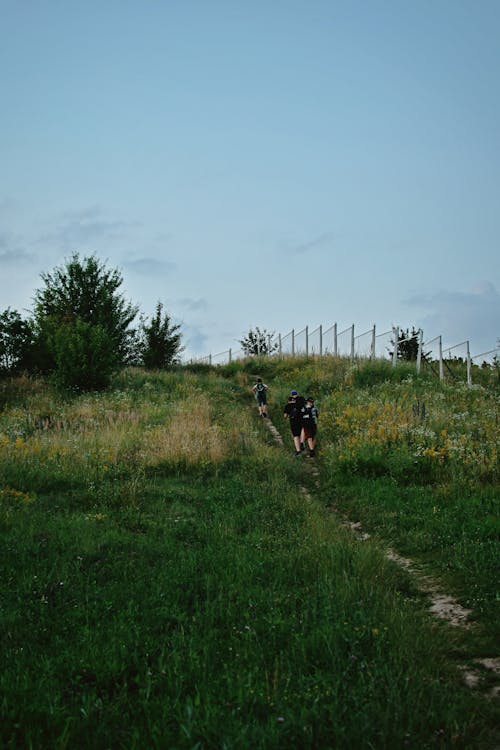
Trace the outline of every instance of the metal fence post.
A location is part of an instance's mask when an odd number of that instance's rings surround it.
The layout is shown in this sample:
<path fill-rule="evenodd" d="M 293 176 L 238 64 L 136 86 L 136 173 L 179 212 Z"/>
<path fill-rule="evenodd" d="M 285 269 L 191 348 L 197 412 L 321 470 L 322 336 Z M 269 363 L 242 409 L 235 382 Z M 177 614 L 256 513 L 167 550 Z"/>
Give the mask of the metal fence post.
<path fill-rule="evenodd" d="M 310 356 L 309 355 L 309 336 L 308 327 L 306 324 L 305 331 L 305 339 L 306 357 Z"/>
<path fill-rule="evenodd" d="M 419 329 L 418 349 L 417 353 L 416 370 L 417 374 L 420 374 L 421 368 L 422 351 L 423 341 L 423 330 Z"/>
<path fill-rule="evenodd" d="M 444 381 L 444 371 L 443 360 L 442 341 L 442 337 L 441 335 L 438 337 L 439 341 L 439 373 L 440 381 Z"/>
<path fill-rule="evenodd" d="M 375 358 L 376 340 L 376 325 L 374 324 L 372 332 L 371 349 L 370 354 L 370 358 L 373 359 Z"/>
<path fill-rule="evenodd" d="M 279 333 L 278 336 L 278 347 L 279 355 L 281 358 L 282 352 L 282 340 L 281 333 Z"/>
<path fill-rule="evenodd" d="M 397 362 L 398 346 L 399 342 L 399 326 L 395 327 L 393 327 L 394 341 L 394 346 L 392 363 L 394 367 L 396 366 Z"/>
<path fill-rule="evenodd" d="M 337 327 L 337 323 L 334 323 L 333 329 L 334 335 L 334 351 L 333 349 L 334 356 L 337 356 L 338 352 L 338 344 Z"/>
<path fill-rule="evenodd" d="M 231 363 L 232 359 L 232 351 L 230 347 L 229 352 L 229 363 Z"/>
<path fill-rule="evenodd" d="M 323 339 L 322 326 L 320 323 L 319 330 L 319 351 L 320 357 L 322 356 L 323 352 Z"/>
<path fill-rule="evenodd" d="M 351 361 L 353 361 L 355 356 L 355 346 L 354 323 L 351 328 Z"/>
<path fill-rule="evenodd" d="M 470 347 L 469 342 L 467 339 L 466 346 L 467 368 L 467 383 L 469 387 L 472 386 L 472 366 L 470 352 Z"/>
<path fill-rule="evenodd" d="M 296 355 L 295 354 L 295 335 L 294 330 L 292 327 L 291 336 L 291 342 L 292 356 Z"/>

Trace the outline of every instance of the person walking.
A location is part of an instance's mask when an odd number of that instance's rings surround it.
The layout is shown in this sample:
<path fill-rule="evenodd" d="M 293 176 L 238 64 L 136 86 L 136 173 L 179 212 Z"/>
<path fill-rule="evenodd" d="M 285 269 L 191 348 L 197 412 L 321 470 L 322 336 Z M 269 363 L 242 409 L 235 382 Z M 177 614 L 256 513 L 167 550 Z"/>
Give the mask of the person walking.
<path fill-rule="evenodd" d="M 314 404 L 314 399 L 311 397 L 307 397 L 305 405 L 302 415 L 302 422 L 304 433 L 304 438 L 307 442 L 309 449 L 309 458 L 315 458 L 315 448 L 317 428 L 318 419 L 319 415 L 317 407 Z"/>
<path fill-rule="evenodd" d="M 300 396 L 296 390 L 292 390 L 288 401 L 284 407 L 284 418 L 289 420 L 289 422 L 295 449 L 295 457 L 301 457 L 301 438 L 303 426 L 302 421 L 302 416 L 305 405 L 305 401 L 304 397 Z"/>
<path fill-rule="evenodd" d="M 267 394 L 268 386 L 262 382 L 262 378 L 258 377 L 256 382 L 252 389 L 254 393 L 255 397 L 257 401 L 259 412 L 259 416 L 267 418 Z"/>

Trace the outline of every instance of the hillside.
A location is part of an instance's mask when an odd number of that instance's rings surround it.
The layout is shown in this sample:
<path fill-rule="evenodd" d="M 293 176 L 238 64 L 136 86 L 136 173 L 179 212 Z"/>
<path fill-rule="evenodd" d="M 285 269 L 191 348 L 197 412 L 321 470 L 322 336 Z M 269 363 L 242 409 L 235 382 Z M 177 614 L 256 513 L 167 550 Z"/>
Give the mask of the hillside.
<path fill-rule="evenodd" d="M 377 363 L 359 368 L 342 359 L 309 360 L 261 358 L 214 368 L 195 366 L 165 373 L 123 372 L 107 393 L 63 397 L 41 381 L 19 380 L 0 384 L 0 508 L 3 644 L 0 675 L 3 719 L 0 732 L 2 747 L 99 748 L 367 748 L 434 747 L 493 748 L 498 744 L 498 703 L 493 694 L 497 679 L 483 660 L 498 657 L 498 390 L 415 378 L 409 370 Z M 315 396 L 320 413 L 317 459 L 295 459 L 282 409 L 291 387 Z M 430 576 L 468 612 L 466 622 L 457 627 L 429 612 L 429 597 L 415 571 Z M 257 374 L 269 385 L 269 417 L 284 439 L 281 446 L 258 413 L 250 389 Z M 388 547 L 413 565 L 410 571 L 387 557 Z M 464 681 L 464 671 L 476 675 L 473 689 Z"/>

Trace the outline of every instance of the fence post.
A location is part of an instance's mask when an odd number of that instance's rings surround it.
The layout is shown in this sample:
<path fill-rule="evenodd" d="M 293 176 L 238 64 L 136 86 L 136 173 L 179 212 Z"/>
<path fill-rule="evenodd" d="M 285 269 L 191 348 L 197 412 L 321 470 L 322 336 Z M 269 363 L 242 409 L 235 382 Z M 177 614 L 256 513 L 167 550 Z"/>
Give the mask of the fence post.
<path fill-rule="evenodd" d="M 374 324 L 372 332 L 372 338 L 371 345 L 370 358 L 373 359 L 375 358 L 376 340 L 376 325 Z"/>
<path fill-rule="evenodd" d="M 209 364 L 211 367 L 212 363 L 212 354 L 209 354 Z"/>
<path fill-rule="evenodd" d="M 354 327 L 355 329 L 354 323 L 351 328 L 351 361 L 353 361 L 355 356 L 355 342 Z"/>
<path fill-rule="evenodd" d="M 279 333 L 278 336 L 278 342 L 279 347 L 278 349 L 280 358 L 282 354 L 282 340 L 281 333 Z"/>
<path fill-rule="evenodd" d="M 399 326 L 393 328 L 394 342 L 394 346 L 392 363 L 394 367 L 396 366 L 397 362 L 398 346 L 399 342 Z"/>
<path fill-rule="evenodd" d="M 271 351 L 271 336 L 272 335 L 268 334 L 267 339 L 267 354 L 270 355 Z"/>
<path fill-rule="evenodd" d="M 337 356 L 338 352 L 338 346 L 337 327 L 337 323 L 334 323 L 333 329 L 334 335 L 334 348 L 333 352 L 334 356 Z"/>
<path fill-rule="evenodd" d="M 306 359 L 309 355 L 309 342 L 308 327 L 306 324 L 305 331 L 305 341 L 306 355 Z"/>
<path fill-rule="evenodd" d="M 467 339 L 466 346 L 467 368 L 467 383 L 469 387 L 472 386 L 472 366 L 470 354 L 470 347 L 469 342 Z"/>
<path fill-rule="evenodd" d="M 323 341 L 322 326 L 320 323 L 319 330 L 319 351 L 320 357 L 322 356 L 323 352 Z"/>
<path fill-rule="evenodd" d="M 416 370 L 417 374 L 420 374 L 421 368 L 422 349 L 423 343 L 423 330 L 419 329 L 418 349 L 417 352 Z"/>
<path fill-rule="evenodd" d="M 231 363 L 232 359 L 232 350 L 230 347 L 229 352 L 229 363 Z"/>
<path fill-rule="evenodd" d="M 439 373 L 440 381 L 444 381 L 444 369 L 443 362 L 442 341 L 442 337 L 441 335 L 438 337 L 439 341 Z"/>
<path fill-rule="evenodd" d="M 292 352 L 292 356 L 296 355 L 295 354 L 295 337 L 294 330 L 292 327 L 291 336 L 291 341 L 292 347 L 291 345 Z"/>

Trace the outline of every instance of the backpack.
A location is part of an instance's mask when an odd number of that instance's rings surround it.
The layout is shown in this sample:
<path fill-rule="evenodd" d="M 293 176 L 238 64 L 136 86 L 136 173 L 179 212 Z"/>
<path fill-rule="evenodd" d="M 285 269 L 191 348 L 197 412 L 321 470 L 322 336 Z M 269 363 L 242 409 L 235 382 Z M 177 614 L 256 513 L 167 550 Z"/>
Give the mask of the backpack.
<path fill-rule="evenodd" d="M 261 393 L 265 391 L 266 389 L 265 385 L 262 383 L 257 383 L 256 388 L 256 392 Z"/>

